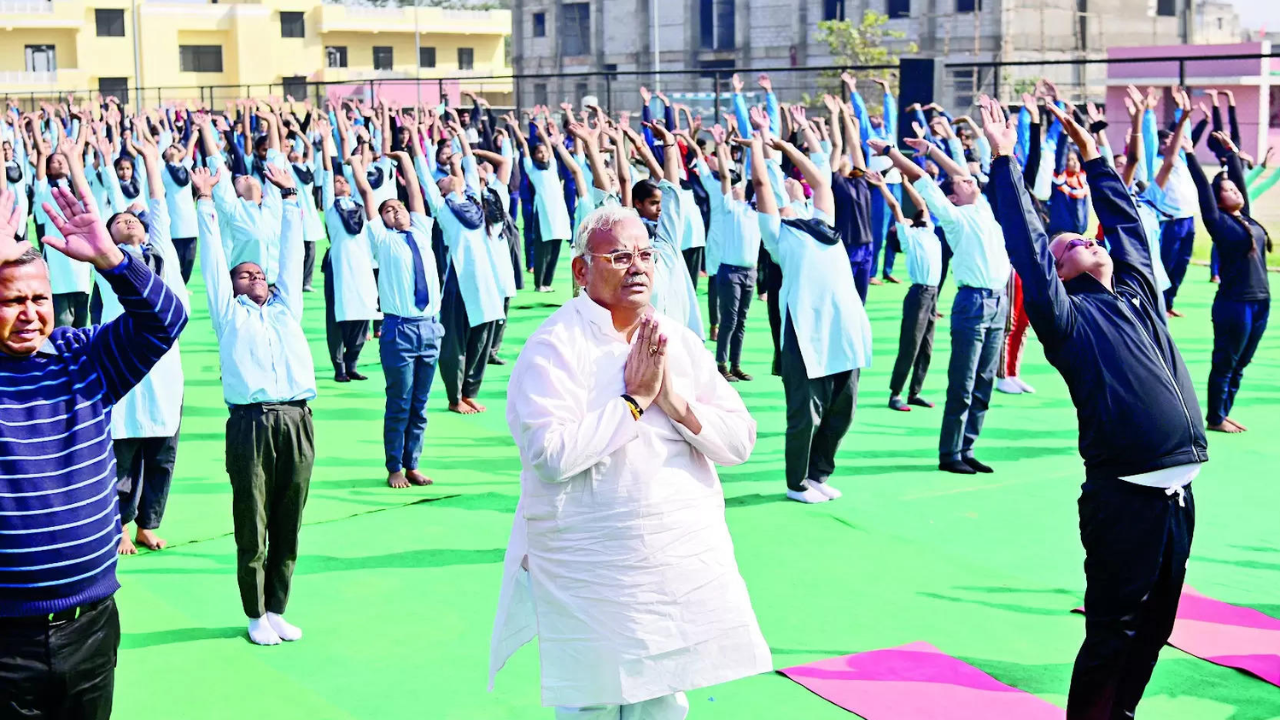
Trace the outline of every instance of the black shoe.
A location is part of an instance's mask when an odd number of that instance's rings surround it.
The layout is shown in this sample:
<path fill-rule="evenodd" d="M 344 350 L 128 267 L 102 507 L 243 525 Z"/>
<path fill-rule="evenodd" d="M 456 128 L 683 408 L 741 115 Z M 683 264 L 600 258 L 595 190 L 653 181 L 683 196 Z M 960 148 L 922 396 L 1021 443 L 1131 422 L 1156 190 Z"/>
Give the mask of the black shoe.
<path fill-rule="evenodd" d="M 725 379 L 727 381 L 731 383 L 738 382 L 738 378 L 732 374 L 726 364 L 717 364 L 717 370 Z"/>
<path fill-rule="evenodd" d="M 347 375 L 351 380 L 360 381 L 368 380 L 368 377 L 360 373 L 354 369 L 350 369 L 347 371 Z"/>
<path fill-rule="evenodd" d="M 739 367 L 734 367 L 729 373 L 735 378 L 742 381 L 752 381 L 753 377 L 745 372 Z"/>
<path fill-rule="evenodd" d="M 935 404 L 919 396 L 913 396 L 908 398 L 907 403 L 909 405 L 917 406 L 927 408 L 934 408 Z"/>
<path fill-rule="evenodd" d="M 900 398 L 900 396 L 895 395 L 890 398 L 888 406 L 891 409 L 897 411 L 910 411 L 911 408 Z"/>
<path fill-rule="evenodd" d="M 961 460 L 948 461 L 940 462 L 939 467 L 940 470 L 957 474 L 967 474 L 965 475 L 977 474 L 977 471 Z"/>
<path fill-rule="evenodd" d="M 500 366 L 508 363 L 495 354 L 491 354 L 488 359 L 487 364 L 492 365 L 496 365 Z"/>
<path fill-rule="evenodd" d="M 967 458 L 962 458 L 962 462 L 974 470 L 980 473 L 992 473 L 995 471 L 991 467 L 979 461 L 972 457 Z"/>
<path fill-rule="evenodd" d="M 345 383 L 350 382 L 351 378 L 344 372 L 342 373 L 336 373 L 334 379 L 335 382 L 341 383 Z"/>

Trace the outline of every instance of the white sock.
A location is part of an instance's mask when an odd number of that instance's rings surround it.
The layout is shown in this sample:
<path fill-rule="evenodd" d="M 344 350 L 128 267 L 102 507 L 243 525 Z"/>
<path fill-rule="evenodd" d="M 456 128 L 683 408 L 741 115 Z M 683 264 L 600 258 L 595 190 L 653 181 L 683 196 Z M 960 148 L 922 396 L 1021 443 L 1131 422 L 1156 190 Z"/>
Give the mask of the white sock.
<path fill-rule="evenodd" d="M 999 378 L 996 384 L 996 390 L 1008 394 L 1022 394 L 1023 390 L 1020 384 L 1012 377 Z"/>
<path fill-rule="evenodd" d="M 842 492 L 836 488 L 832 486 L 827 482 L 818 483 L 811 480 L 809 483 L 811 488 L 816 489 L 830 500 L 838 499 L 842 496 Z"/>
<path fill-rule="evenodd" d="M 1020 386 L 1024 393 L 1034 393 L 1036 392 L 1035 388 L 1031 386 L 1019 377 L 1014 377 L 1015 382 Z"/>
<path fill-rule="evenodd" d="M 813 487 L 809 487 L 803 491 L 796 491 L 788 489 L 786 493 L 787 498 L 796 501 L 808 504 L 813 504 L 827 502 L 830 498 L 826 495 Z"/>
<path fill-rule="evenodd" d="M 271 626 L 265 617 L 250 619 L 248 631 L 251 641 L 259 645 L 277 645 L 281 643 L 281 638 L 277 632 Z"/>
<path fill-rule="evenodd" d="M 269 625 L 278 635 L 281 640 L 288 641 L 295 641 L 301 639 L 303 633 L 301 629 L 287 622 L 282 615 L 268 612 L 265 617 Z"/>

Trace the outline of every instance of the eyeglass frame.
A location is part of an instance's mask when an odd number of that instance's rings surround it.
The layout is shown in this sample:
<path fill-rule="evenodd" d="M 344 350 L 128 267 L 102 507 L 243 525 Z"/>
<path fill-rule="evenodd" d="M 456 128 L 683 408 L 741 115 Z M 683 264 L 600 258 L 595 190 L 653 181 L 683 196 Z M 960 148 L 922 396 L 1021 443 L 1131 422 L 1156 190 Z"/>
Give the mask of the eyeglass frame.
<path fill-rule="evenodd" d="M 1063 260 L 1068 253 L 1078 247 L 1083 247 L 1087 248 L 1101 245 L 1096 239 L 1082 236 L 1080 238 L 1068 240 L 1063 250 L 1055 260 L 1055 268 L 1060 268 Z"/>
<path fill-rule="evenodd" d="M 638 257 L 642 253 L 648 253 L 652 256 L 648 263 L 640 263 L 642 267 L 656 265 L 657 249 L 651 246 L 638 250 L 617 250 L 603 254 L 584 251 L 581 255 L 589 257 L 609 258 L 611 265 L 614 269 L 625 270 L 640 262 Z M 631 254 L 632 258 L 631 262 L 619 267 L 615 258 L 623 254 Z"/>

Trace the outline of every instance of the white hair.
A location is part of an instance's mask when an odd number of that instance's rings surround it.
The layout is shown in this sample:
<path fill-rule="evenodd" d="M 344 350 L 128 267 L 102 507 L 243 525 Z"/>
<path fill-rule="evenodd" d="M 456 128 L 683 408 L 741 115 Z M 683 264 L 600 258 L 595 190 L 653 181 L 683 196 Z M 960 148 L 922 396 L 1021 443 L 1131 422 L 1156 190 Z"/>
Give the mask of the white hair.
<path fill-rule="evenodd" d="M 586 216 L 578 227 L 573 244 L 573 258 L 581 257 L 587 254 L 588 241 L 595 232 L 605 230 L 610 230 L 629 219 L 639 219 L 639 215 L 635 209 L 618 205 L 608 205 L 599 207 Z"/>

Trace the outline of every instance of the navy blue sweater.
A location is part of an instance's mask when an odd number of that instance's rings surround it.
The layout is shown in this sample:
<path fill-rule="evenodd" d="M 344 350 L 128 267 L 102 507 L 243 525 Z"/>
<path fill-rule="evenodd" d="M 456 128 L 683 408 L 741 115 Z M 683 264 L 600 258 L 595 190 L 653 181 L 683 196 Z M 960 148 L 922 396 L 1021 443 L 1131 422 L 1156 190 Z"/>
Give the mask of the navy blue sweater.
<path fill-rule="evenodd" d="M 1266 266 L 1267 236 L 1262 226 L 1253 220 L 1243 171 L 1238 154 L 1229 153 L 1225 160 L 1228 176 L 1236 185 L 1244 199 L 1244 206 L 1240 216 L 1233 216 L 1219 209 L 1211 184 L 1193 153 L 1187 153 L 1187 165 L 1197 189 L 1202 219 L 1219 254 L 1219 267 L 1220 283 L 1215 299 L 1239 301 L 1269 300 L 1269 280 Z"/>
<path fill-rule="evenodd" d="M 0 354 L 0 617 L 42 615 L 89 603 L 110 596 L 119 586 L 115 576 L 116 548 L 121 532 L 116 489 L 116 470 L 110 430 L 112 405 L 137 384 L 173 344 L 188 318 L 180 300 L 142 263 L 134 261 L 126 253 L 124 263 L 103 274 L 123 304 L 125 313 L 108 324 L 83 329 L 57 328 L 39 351 L 25 358 Z"/>
<path fill-rule="evenodd" d="M 997 217 L 1004 232 L 1009 257 L 1022 282 L 1024 308 L 1050 363 L 1062 374 L 1078 413 L 1080 453 L 1090 477 L 1124 477 L 1208 459 L 1206 439 L 1195 389 L 1180 354 L 1171 337 L 1158 301 L 1151 257 L 1137 209 L 1118 175 L 1099 157 L 1084 163 L 1094 207 L 1109 243 L 1114 264 L 1113 287 L 1109 289 L 1087 273 L 1064 283 L 1058 278 L 1046 233 L 1027 193 L 1020 171 L 1008 156 L 994 160 L 990 175 Z"/>

